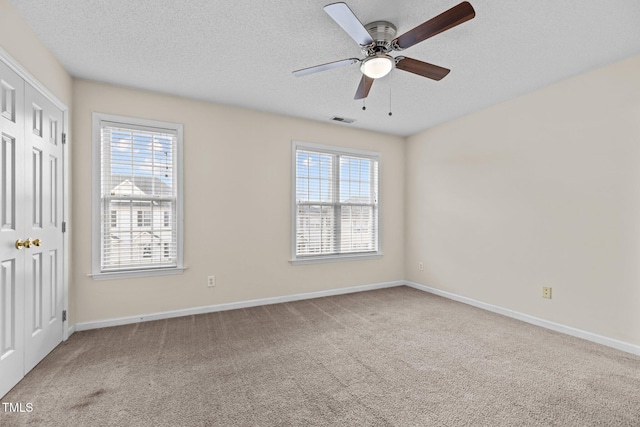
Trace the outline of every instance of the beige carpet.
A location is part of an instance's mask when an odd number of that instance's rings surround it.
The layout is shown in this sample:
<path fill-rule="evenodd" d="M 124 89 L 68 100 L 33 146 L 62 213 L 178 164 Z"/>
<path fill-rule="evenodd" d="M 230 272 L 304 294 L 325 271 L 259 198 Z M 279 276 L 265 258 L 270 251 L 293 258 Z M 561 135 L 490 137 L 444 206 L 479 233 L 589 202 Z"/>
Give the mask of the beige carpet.
<path fill-rule="evenodd" d="M 401 287 L 361 293 L 173 319 L 77 333 L 57 348 L 1 401 L 33 403 L 32 413 L 8 414 L 0 411 L 0 425 L 89 426 L 514 426 L 518 425 L 595 426 L 640 426 L 640 357 L 556 333 L 406 287 Z"/>

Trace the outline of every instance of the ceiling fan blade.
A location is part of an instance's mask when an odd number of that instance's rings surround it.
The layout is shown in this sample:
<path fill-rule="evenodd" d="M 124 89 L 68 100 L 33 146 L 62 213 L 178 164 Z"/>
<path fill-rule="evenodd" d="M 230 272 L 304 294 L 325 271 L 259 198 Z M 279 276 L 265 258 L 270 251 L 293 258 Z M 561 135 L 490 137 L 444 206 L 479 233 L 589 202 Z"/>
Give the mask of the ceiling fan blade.
<path fill-rule="evenodd" d="M 469 2 L 465 1 L 435 17 L 410 30 L 393 40 L 392 45 L 400 48 L 400 50 L 405 49 L 425 40 L 442 32 L 454 27 L 471 19 L 475 16 L 475 11 Z"/>
<path fill-rule="evenodd" d="M 435 80 L 440 80 L 446 76 L 450 71 L 449 69 L 421 61 L 410 58 L 402 57 L 397 57 L 396 68 Z"/>
<path fill-rule="evenodd" d="M 350 65 L 360 61 L 359 59 L 355 58 L 351 58 L 338 61 L 328 63 L 315 66 L 294 71 L 291 73 L 295 76 L 298 77 L 322 71 L 340 67 Z"/>
<path fill-rule="evenodd" d="M 372 37 L 348 6 L 342 2 L 326 5 L 324 8 L 325 12 L 346 32 L 359 44 L 363 46 L 367 45 L 373 42 Z"/>
<path fill-rule="evenodd" d="M 370 78 L 363 74 L 359 85 L 355 95 L 354 98 L 356 100 L 363 99 L 367 97 L 373 83 L 374 79 Z"/>

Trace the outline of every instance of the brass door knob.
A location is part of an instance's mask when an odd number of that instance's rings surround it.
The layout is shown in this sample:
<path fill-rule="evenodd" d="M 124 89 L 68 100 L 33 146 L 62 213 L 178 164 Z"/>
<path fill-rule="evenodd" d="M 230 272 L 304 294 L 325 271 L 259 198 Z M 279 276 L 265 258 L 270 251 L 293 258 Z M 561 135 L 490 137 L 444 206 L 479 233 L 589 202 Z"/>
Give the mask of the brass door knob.
<path fill-rule="evenodd" d="M 15 248 L 19 250 L 23 248 L 29 248 L 33 245 L 34 246 L 40 246 L 42 242 L 41 241 L 40 239 L 36 239 L 32 240 L 28 237 L 24 242 L 20 239 L 18 239 L 15 243 Z"/>
<path fill-rule="evenodd" d="M 23 247 L 26 248 L 30 248 L 33 242 L 32 242 L 30 238 L 28 238 L 24 241 L 20 240 L 20 239 L 16 241 L 15 245 L 18 250 L 22 249 Z"/>

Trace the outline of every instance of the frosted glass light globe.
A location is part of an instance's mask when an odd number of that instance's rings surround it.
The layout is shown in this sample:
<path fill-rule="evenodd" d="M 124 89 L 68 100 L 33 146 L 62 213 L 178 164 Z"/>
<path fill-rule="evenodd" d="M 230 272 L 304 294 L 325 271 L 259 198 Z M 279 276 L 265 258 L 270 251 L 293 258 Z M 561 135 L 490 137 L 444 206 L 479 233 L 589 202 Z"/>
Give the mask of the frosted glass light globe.
<path fill-rule="evenodd" d="M 361 68 L 362 73 L 371 78 L 375 79 L 383 77 L 387 75 L 392 69 L 394 64 L 394 60 L 391 56 L 382 54 L 377 55 L 366 59 L 362 61 Z"/>

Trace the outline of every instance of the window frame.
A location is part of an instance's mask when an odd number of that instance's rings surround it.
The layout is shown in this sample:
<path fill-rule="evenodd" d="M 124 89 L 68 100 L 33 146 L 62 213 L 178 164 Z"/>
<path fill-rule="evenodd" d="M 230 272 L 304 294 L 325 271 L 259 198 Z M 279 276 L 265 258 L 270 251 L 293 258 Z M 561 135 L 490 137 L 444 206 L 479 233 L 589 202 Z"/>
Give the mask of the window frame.
<path fill-rule="evenodd" d="M 106 279 L 115 279 L 180 274 L 186 269 L 183 258 L 184 219 L 183 138 L 183 125 L 174 123 L 94 112 L 92 118 L 92 269 L 90 276 L 97 280 Z M 176 266 L 140 267 L 132 267 L 128 269 L 116 271 L 108 270 L 104 272 L 101 268 L 102 233 L 103 225 L 101 219 L 102 206 L 101 195 L 101 166 L 102 158 L 101 131 L 104 122 L 121 124 L 125 127 L 157 129 L 159 131 L 168 131 L 176 133 L 175 185 L 176 189 Z"/>
<path fill-rule="evenodd" d="M 381 193 L 382 157 L 382 153 L 345 147 L 298 141 L 292 141 L 291 158 L 291 254 L 290 263 L 294 265 L 372 259 L 378 259 L 383 256 L 382 247 L 382 198 Z M 296 192 L 297 172 L 297 150 L 304 150 L 315 151 L 320 153 L 341 156 L 350 156 L 370 159 L 377 161 L 378 177 L 377 200 L 377 251 L 362 252 L 356 253 L 336 253 L 330 254 L 298 256 L 296 252 L 297 218 L 297 196 Z"/>

